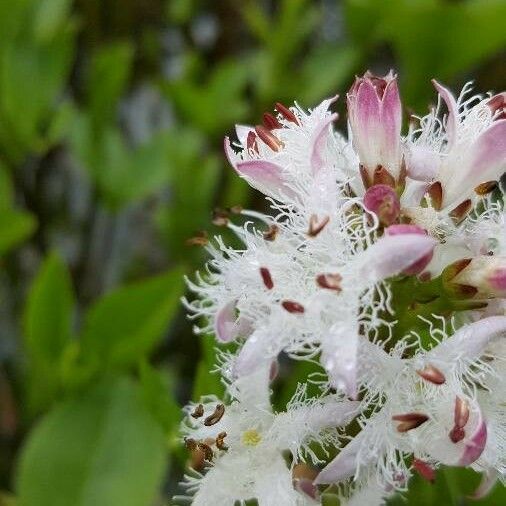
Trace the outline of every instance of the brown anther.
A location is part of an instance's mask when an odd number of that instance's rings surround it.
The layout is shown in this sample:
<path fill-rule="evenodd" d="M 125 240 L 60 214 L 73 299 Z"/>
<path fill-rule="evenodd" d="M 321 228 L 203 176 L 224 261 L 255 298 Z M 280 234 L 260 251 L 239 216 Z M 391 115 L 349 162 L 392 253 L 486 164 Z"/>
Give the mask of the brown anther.
<path fill-rule="evenodd" d="M 496 189 L 498 185 L 497 181 L 489 181 L 480 184 L 474 188 L 475 193 L 480 196 L 483 196 L 488 194 L 492 192 Z"/>
<path fill-rule="evenodd" d="M 465 430 L 461 427 L 454 426 L 448 435 L 451 441 L 456 444 L 457 443 L 461 441 L 465 438 Z"/>
<path fill-rule="evenodd" d="M 283 143 L 266 128 L 262 125 L 258 125 L 255 127 L 255 131 L 260 139 L 270 148 L 274 151 L 279 151 L 283 147 Z"/>
<path fill-rule="evenodd" d="M 454 419 L 455 427 L 462 428 L 466 425 L 469 419 L 470 413 L 469 406 L 467 401 L 463 400 L 457 396 L 455 400 Z"/>
<path fill-rule="evenodd" d="M 384 184 L 389 186 L 395 189 L 395 179 L 386 168 L 379 164 L 374 171 L 373 176 L 373 185 Z"/>
<path fill-rule="evenodd" d="M 439 385 L 445 383 L 446 379 L 443 373 L 439 369 L 432 365 L 427 365 L 424 369 L 415 371 L 417 374 L 424 379 L 434 384 Z"/>
<path fill-rule="evenodd" d="M 282 128 L 282 126 L 277 119 L 271 114 L 267 112 L 263 114 L 263 123 L 266 128 L 270 130 Z"/>
<path fill-rule="evenodd" d="M 226 445 L 224 443 L 224 439 L 227 435 L 227 433 L 225 432 L 220 432 L 217 436 L 215 442 L 217 448 L 221 450 L 225 450 L 228 449 Z"/>
<path fill-rule="evenodd" d="M 367 190 L 372 184 L 369 174 L 367 170 L 363 164 L 359 164 L 359 172 L 365 189 Z"/>
<path fill-rule="evenodd" d="M 316 277 L 316 281 L 319 287 L 327 289 L 334 290 L 340 293 L 342 289 L 341 286 L 342 276 L 336 273 L 334 274 L 327 273 L 325 274 L 320 274 Z"/>
<path fill-rule="evenodd" d="M 265 267 L 261 267 L 259 270 L 264 284 L 267 289 L 271 290 L 274 286 L 274 284 L 269 269 Z"/>
<path fill-rule="evenodd" d="M 210 462 L 213 460 L 214 454 L 212 448 L 207 444 L 202 442 L 198 442 L 197 445 L 198 449 L 203 452 L 204 456 L 204 459 Z"/>
<path fill-rule="evenodd" d="M 407 172 L 407 168 L 404 156 L 403 155 L 401 164 L 398 178 L 397 183 L 397 190 L 399 194 L 404 190 L 406 182 Z"/>
<path fill-rule="evenodd" d="M 224 226 L 228 225 L 229 221 L 229 213 L 225 210 L 219 208 L 215 208 L 213 211 L 212 222 L 214 225 L 219 226 Z"/>
<path fill-rule="evenodd" d="M 225 406 L 222 404 L 218 404 L 215 409 L 215 410 L 212 414 L 205 418 L 204 423 L 205 426 L 210 426 L 214 425 L 220 421 L 225 411 Z"/>
<path fill-rule="evenodd" d="M 443 198 L 443 190 L 441 182 L 437 181 L 429 186 L 427 192 L 431 200 L 432 207 L 436 210 L 441 210 L 442 206 Z"/>
<path fill-rule="evenodd" d="M 330 216 L 325 216 L 320 220 L 316 214 L 311 214 L 309 222 L 309 226 L 307 234 L 310 237 L 315 237 L 323 230 L 330 220 Z"/>
<path fill-rule="evenodd" d="M 461 222 L 469 212 L 472 206 L 472 201 L 469 199 L 467 199 L 462 202 L 449 213 L 450 217 L 457 226 Z"/>
<path fill-rule="evenodd" d="M 431 483 L 435 481 L 435 472 L 433 468 L 427 463 L 419 459 L 414 458 L 413 462 L 413 466 L 420 476 Z"/>
<path fill-rule="evenodd" d="M 197 419 L 203 416 L 204 414 L 204 408 L 202 404 L 198 404 L 200 405 L 197 405 L 191 415 L 193 418 Z"/>
<path fill-rule="evenodd" d="M 276 238 L 279 231 L 279 227 L 278 226 L 273 224 L 269 226 L 268 230 L 263 233 L 263 236 L 264 240 L 269 241 L 274 241 Z"/>
<path fill-rule="evenodd" d="M 194 439 L 190 438 L 184 438 L 184 440 L 185 446 L 188 450 L 193 451 L 197 449 L 197 443 Z"/>
<path fill-rule="evenodd" d="M 282 307 L 288 312 L 291 313 L 303 313 L 306 311 L 305 310 L 304 306 L 297 302 L 289 300 L 285 300 L 281 302 Z"/>
<path fill-rule="evenodd" d="M 298 119 L 292 111 L 281 103 L 276 101 L 275 108 L 286 120 L 294 123 L 298 125 L 300 124 Z"/>
<path fill-rule="evenodd" d="M 207 232 L 205 231 L 200 231 L 193 237 L 186 240 L 186 244 L 190 246 L 205 246 L 209 243 Z"/>
<path fill-rule="evenodd" d="M 258 153 L 257 135 L 253 131 L 249 131 L 247 136 L 246 145 L 248 151 L 251 150 L 255 152 L 256 153 Z"/>
<path fill-rule="evenodd" d="M 454 262 L 444 269 L 443 275 L 444 281 L 450 281 L 453 279 L 471 263 L 472 258 L 464 258 Z"/>
<path fill-rule="evenodd" d="M 428 420 L 430 418 L 426 415 L 421 413 L 414 413 L 409 413 L 397 415 L 392 416 L 392 420 L 401 422 L 397 427 L 397 432 L 403 433 L 418 427 Z"/>

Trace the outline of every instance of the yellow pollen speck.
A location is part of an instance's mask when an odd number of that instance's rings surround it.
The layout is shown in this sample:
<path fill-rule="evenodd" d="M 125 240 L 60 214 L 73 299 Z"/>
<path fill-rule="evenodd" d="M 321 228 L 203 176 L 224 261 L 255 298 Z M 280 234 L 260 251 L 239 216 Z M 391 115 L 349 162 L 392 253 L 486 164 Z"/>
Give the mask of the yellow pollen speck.
<path fill-rule="evenodd" d="M 259 444 L 261 440 L 261 436 L 256 429 L 249 429 L 244 432 L 242 436 L 242 443 L 246 446 L 255 446 Z"/>

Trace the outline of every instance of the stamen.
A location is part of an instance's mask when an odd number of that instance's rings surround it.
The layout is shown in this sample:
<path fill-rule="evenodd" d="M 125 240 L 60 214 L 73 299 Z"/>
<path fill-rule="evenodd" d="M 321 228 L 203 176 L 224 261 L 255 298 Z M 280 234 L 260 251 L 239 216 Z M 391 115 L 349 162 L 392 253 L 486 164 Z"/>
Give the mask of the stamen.
<path fill-rule="evenodd" d="M 184 440 L 185 446 L 188 450 L 193 451 L 197 449 L 197 443 L 194 439 L 190 438 L 184 438 Z"/>
<path fill-rule="evenodd" d="M 309 228 L 307 234 L 310 237 L 315 237 L 323 230 L 330 220 L 330 216 L 325 216 L 320 222 L 316 214 L 312 214 L 310 218 L 309 224 Z"/>
<path fill-rule="evenodd" d="M 286 120 L 294 123 L 298 125 L 300 125 L 300 123 L 298 119 L 292 111 L 281 103 L 276 101 L 275 108 Z"/>
<path fill-rule="evenodd" d="M 186 244 L 190 246 L 206 246 L 209 242 L 208 236 L 206 231 L 200 231 L 193 237 L 186 240 Z"/>
<path fill-rule="evenodd" d="M 424 379 L 434 384 L 439 385 L 445 383 L 446 379 L 443 373 L 439 369 L 432 365 L 427 365 L 424 369 L 415 371 L 417 374 Z"/>
<path fill-rule="evenodd" d="M 214 425 L 220 421 L 225 411 L 225 406 L 222 404 L 218 404 L 215 409 L 215 411 L 204 420 L 204 425 L 206 426 L 210 426 Z"/>
<path fill-rule="evenodd" d="M 367 170 L 363 164 L 359 164 L 359 170 L 362 181 L 365 189 L 367 190 L 372 185 L 369 174 Z"/>
<path fill-rule="evenodd" d="M 454 418 L 455 426 L 463 428 L 467 423 L 469 419 L 470 413 L 468 402 L 457 397 L 456 398 L 455 403 L 454 414 Z"/>
<path fill-rule="evenodd" d="M 322 288 L 334 290 L 340 293 L 342 289 L 340 283 L 342 280 L 342 276 L 339 274 L 332 274 L 328 273 L 326 274 L 321 274 L 316 277 L 316 281 L 318 285 Z"/>
<path fill-rule="evenodd" d="M 281 305 L 287 312 L 292 313 L 304 313 L 305 309 L 303 305 L 302 305 L 297 302 L 289 300 L 284 300 L 286 301 L 282 301 Z"/>
<path fill-rule="evenodd" d="M 247 137 L 246 146 L 248 151 L 251 150 L 258 154 L 259 150 L 258 152 L 257 136 L 253 131 L 249 131 Z"/>
<path fill-rule="evenodd" d="M 274 151 L 279 151 L 283 147 L 283 143 L 267 129 L 263 125 L 258 125 L 254 128 L 259 138 L 269 147 Z"/>
<path fill-rule="evenodd" d="M 409 413 L 396 415 L 392 416 L 392 420 L 402 422 L 397 427 L 397 432 L 403 433 L 418 427 L 428 420 L 430 418 L 426 415 L 421 413 L 414 413 Z"/>
<path fill-rule="evenodd" d="M 265 267 L 261 267 L 259 270 L 264 284 L 267 289 L 271 290 L 274 286 L 274 284 L 269 269 Z"/>
<path fill-rule="evenodd" d="M 496 189 L 498 185 L 497 181 L 490 181 L 479 184 L 474 190 L 477 195 L 482 196 L 486 195 L 490 193 Z"/>
<path fill-rule="evenodd" d="M 395 189 L 395 179 L 386 168 L 379 164 L 374 171 L 373 178 L 373 185 L 384 184 L 389 186 Z"/>
<path fill-rule="evenodd" d="M 213 451 L 211 447 L 205 443 L 201 442 L 200 441 L 197 445 L 198 449 L 202 451 L 204 455 L 204 459 L 210 462 L 213 460 L 214 455 Z"/>
<path fill-rule="evenodd" d="M 282 126 L 277 119 L 271 114 L 267 112 L 263 114 L 263 122 L 265 127 L 270 130 L 282 128 Z"/>
<path fill-rule="evenodd" d="M 274 241 L 279 231 L 279 227 L 278 226 L 273 224 L 269 226 L 268 230 L 263 233 L 263 236 L 264 240 L 269 241 Z"/>
<path fill-rule="evenodd" d="M 472 202 L 470 199 L 466 199 L 451 211 L 449 214 L 450 217 L 456 225 L 460 224 L 470 210 L 472 206 Z"/>
<path fill-rule="evenodd" d="M 216 445 L 217 448 L 221 450 L 227 450 L 228 448 L 224 443 L 224 439 L 227 435 L 227 433 L 225 432 L 220 432 L 217 436 L 215 441 Z"/>
<path fill-rule="evenodd" d="M 192 417 L 196 419 L 197 419 L 203 416 L 204 412 L 204 408 L 202 404 L 197 405 L 194 410 L 191 414 Z"/>
<path fill-rule="evenodd" d="M 246 446 L 257 446 L 261 441 L 261 436 L 256 429 L 247 429 L 243 434 L 241 440 L 242 438 L 242 443 Z"/>
<path fill-rule="evenodd" d="M 432 207 L 436 210 L 441 210 L 442 206 L 443 194 L 443 190 L 441 182 L 436 181 L 428 188 L 427 192 L 431 200 Z"/>
<path fill-rule="evenodd" d="M 431 483 L 435 481 L 435 472 L 433 468 L 427 463 L 419 459 L 414 458 L 413 463 L 413 468 L 417 471 L 420 476 Z"/>

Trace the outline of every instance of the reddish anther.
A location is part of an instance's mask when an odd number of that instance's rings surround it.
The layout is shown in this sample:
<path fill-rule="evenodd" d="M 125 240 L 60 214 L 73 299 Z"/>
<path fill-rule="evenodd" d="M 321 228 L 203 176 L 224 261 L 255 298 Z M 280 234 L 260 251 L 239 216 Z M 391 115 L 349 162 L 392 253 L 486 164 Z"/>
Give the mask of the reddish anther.
<path fill-rule="evenodd" d="M 341 287 L 340 283 L 342 280 L 342 276 L 338 274 L 332 274 L 326 273 L 328 274 L 321 274 L 316 277 L 316 281 L 319 287 L 332 290 L 339 292 L 341 291 Z"/>
<path fill-rule="evenodd" d="M 446 379 L 443 373 L 439 369 L 432 365 L 427 365 L 424 369 L 415 371 L 417 374 L 424 379 L 434 384 L 439 385 L 445 383 Z"/>
<path fill-rule="evenodd" d="M 283 300 L 281 304 L 282 306 L 287 312 L 292 313 L 303 313 L 306 311 L 305 310 L 304 306 L 297 302 L 289 300 Z"/>
<path fill-rule="evenodd" d="M 275 105 L 275 109 L 288 121 L 292 122 L 298 125 L 300 124 L 299 121 L 293 112 L 288 108 L 281 103 L 277 102 Z"/>
<path fill-rule="evenodd" d="M 401 414 L 392 416 L 392 420 L 401 422 L 397 427 L 397 431 L 403 433 L 418 427 L 428 420 L 430 418 L 426 415 L 421 413 L 412 412 L 412 413 Z"/>
<path fill-rule="evenodd" d="M 263 114 L 263 123 L 266 128 L 270 130 L 282 128 L 282 126 L 279 122 L 276 117 L 275 117 L 271 114 L 267 112 Z"/>
<path fill-rule="evenodd" d="M 249 131 L 248 136 L 247 134 L 246 146 L 248 150 L 251 150 L 258 154 L 257 136 L 254 131 Z"/>
<path fill-rule="evenodd" d="M 260 139 L 270 148 L 274 151 L 279 151 L 283 147 L 283 143 L 275 136 L 268 129 L 261 125 L 257 125 L 255 128 L 255 131 Z"/>
<path fill-rule="evenodd" d="M 264 284 L 267 289 L 271 290 L 274 286 L 274 284 L 269 269 L 265 267 L 261 267 L 259 270 Z"/>

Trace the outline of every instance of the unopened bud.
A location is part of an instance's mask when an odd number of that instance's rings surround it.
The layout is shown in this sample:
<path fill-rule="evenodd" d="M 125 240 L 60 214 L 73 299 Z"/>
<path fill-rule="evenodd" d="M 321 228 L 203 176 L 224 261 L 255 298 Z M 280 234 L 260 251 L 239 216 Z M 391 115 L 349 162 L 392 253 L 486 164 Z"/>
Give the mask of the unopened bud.
<path fill-rule="evenodd" d="M 453 292 L 461 293 L 466 291 L 474 297 L 479 299 L 498 298 L 502 298 L 506 297 L 506 257 L 502 256 L 478 256 L 469 261 L 462 269 L 447 282 L 445 288 L 449 288 Z"/>
<path fill-rule="evenodd" d="M 364 204 L 367 210 L 376 214 L 381 224 L 385 226 L 389 226 L 396 222 L 400 214 L 400 202 L 397 194 L 392 187 L 385 184 L 376 184 L 367 190 L 364 197 Z"/>

